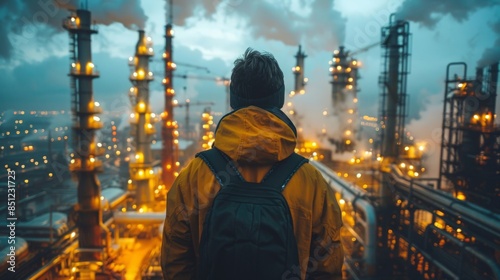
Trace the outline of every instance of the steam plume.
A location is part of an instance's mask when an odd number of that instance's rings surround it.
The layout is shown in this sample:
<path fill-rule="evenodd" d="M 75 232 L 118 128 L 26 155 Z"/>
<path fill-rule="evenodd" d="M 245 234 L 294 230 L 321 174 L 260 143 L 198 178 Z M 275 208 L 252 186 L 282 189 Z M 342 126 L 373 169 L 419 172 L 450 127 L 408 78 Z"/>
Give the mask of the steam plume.
<path fill-rule="evenodd" d="M 420 23 L 426 27 L 433 28 L 439 20 L 444 15 L 450 14 L 455 19 L 459 22 L 467 20 L 469 15 L 477 10 L 484 8 L 498 6 L 500 5 L 500 1 L 496 0 L 444 0 L 440 1 L 426 0 L 405 0 L 397 11 L 398 17 L 411 21 Z M 497 35 L 496 41 L 493 47 L 486 49 L 478 63 L 478 67 L 483 67 L 500 60 L 500 20 L 491 26 Z"/>
<path fill-rule="evenodd" d="M 13 52 L 13 47 L 8 35 L 12 32 L 27 37 L 38 36 L 41 31 L 50 34 L 64 31 L 61 26 L 62 20 L 69 15 L 66 9 L 72 9 L 81 8 L 78 4 L 79 0 L 57 0 L 51 1 L 49 0 L 41 1 L 19 0 L 17 1 L 4 1 L 0 2 L 0 42 L 0 57 L 6 60 L 10 60 Z M 99 24 L 109 25 L 116 22 L 123 24 L 126 28 L 135 29 L 143 29 L 147 17 L 140 5 L 140 0 L 110 0 L 106 1 L 90 0 L 88 4 L 88 8 L 92 13 L 92 17 L 95 22 Z"/>
<path fill-rule="evenodd" d="M 445 15 L 450 14 L 455 19 L 460 22 L 468 19 L 469 14 L 473 13 L 477 10 L 486 7 L 494 6 L 499 4 L 499 1 L 483 0 L 443 0 L 439 1 L 429 0 L 405 0 L 399 8 L 397 12 L 398 16 L 403 19 L 419 23 L 430 28 L 434 27 L 437 22 Z"/>
<path fill-rule="evenodd" d="M 346 21 L 339 12 L 333 9 L 334 1 L 313 0 L 309 7 L 310 9 L 306 16 L 304 11 L 296 12 L 290 8 L 291 0 L 259 1 L 227 0 L 205 0 L 201 1 L 191 0 L 174 1 L 173 11 L 175 25 L 185 25 L 188 18 L 199 16 L 209 19 L 213 17 L 218 10 L 222 10 L 225 14 L 245 20 L 253 37 L 280 41 L 287 45 L 296 45 L 302 43 L 308 50 L 325 50 L 330 51 L 344 41 Z M 168 2 L 167 0 L 167 11 L 169 11 Z M 303 1 L 298 1 L 303 5 Z"/>
<path fill-rule="evenodd" d="M 493 63 L 500 61 L 500 20 L 497 21 L 497 22 L 491 25 L 492 29 L 496 33 L 497 37 L 495 42 L 493 46 L 492 47 L 485 50 L 481 58 L 478 62 L 478 67 L 485 67 Z"/>

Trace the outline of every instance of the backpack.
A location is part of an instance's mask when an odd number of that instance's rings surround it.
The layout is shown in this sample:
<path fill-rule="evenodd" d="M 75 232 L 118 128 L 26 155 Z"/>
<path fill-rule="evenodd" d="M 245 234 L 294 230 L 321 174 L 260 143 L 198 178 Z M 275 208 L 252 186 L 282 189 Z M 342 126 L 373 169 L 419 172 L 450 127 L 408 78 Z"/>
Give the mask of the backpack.
<path fill-rule="evenodd" d="M 200 245 L 199 279 L 222 280 L 249 280 L 300 279 L 300 270 L 297 245 L 293 230 L 293 223 L 288 205 L 281 192 L 293 175 L 307 159 L 295 153 L 274 165 L 259 184 L 245 181 L 230 158 L 218 149 L 213 148 L 197 154 L 209 167 L 221 185 L 221 188 L 214 198 L 211 208 L 207 213 L 204 223 Z"/>

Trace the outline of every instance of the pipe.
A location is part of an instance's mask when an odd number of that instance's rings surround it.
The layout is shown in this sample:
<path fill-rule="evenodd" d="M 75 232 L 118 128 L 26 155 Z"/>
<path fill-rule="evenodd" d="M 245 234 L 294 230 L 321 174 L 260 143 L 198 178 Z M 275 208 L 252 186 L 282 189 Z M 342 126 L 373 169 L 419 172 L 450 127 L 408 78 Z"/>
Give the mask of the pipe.
<path fill-rule="evenodd" d="M 330 186 L 337 192 L 341 194 L 344 199 L 353 203 L 353 207 L 358 206 L 357 209 L 363 211 L 367 221 L 357 221 L 362 223 L 366 223 L 364 226 L 366 230 L 365 234 L 362 239 L 365 249 L 363 258 L 369 275 L 374 275 L 376 268 L 376 256 L 377 234 L 376 214 L 374 206 L 365 198 L 366 193 L 344 181 L 340 178 L 330 169 L 322 163 L 315 161 L 310 161 L 311 164 L 316 167 L 326 180 Z"/>
<path fill-rule="evenodd" d="M 500 269 L 498 265 L 492 259 L 487 257 L 483 253 L 478 251 L 473 247 L 468 246 L 467 244 L 460 241 L 455 237 L 449 233 L 440 229 L 433 225 L 429 225 L 429 228 L 436 230 L 440 234 L 444 236 L 449 240 L 478 258 L 482 261 L 486 263 L 491 269 L 495 276 L 495 279 L 500 279 Z"/>
<path fill-rule="evenodd" d="M 500 239 L 500 215 L 476 205 L 468 202 L 459 200 L 453 197 L 449 194 L 442 191 L 433 189 L 419 183 L 413 182 L 413 194 L 423 201 L 429 204 L 441 209 L 446 212 L 449 212 L 452 216 L 459 217 L 468 224 L 477 227 L 492 236 Z M 411 180 L 405 177 L 396 165 L 391 165 L 391 171 L 390 176 L 396 182 L 395 187 L 406 187 L 408 192 L 410 188 Z"/>
<path fill-rule="evenodd" d="M 29 276 L 31 277 L 28 279 L 37 279 L 41 278 L 44 274 L 48 272 L 51 268 L 63 260 L 61 256 L 58 256 L 50 262 L 43 266 L 37 271 L 33 274 Z"/>
<path fill-rule="evenodd" d="M 108 258 L 111 254 L 110 252 L 111 240 L 111 233 L 106 225 L 101 221 L 100 224 L 101 229 L 106 233 L 106 252 Z"/>
<path fill-rule="evenodd" d="M 144 213 L 132 212 L 127 212 L 125 213 L 116 211 L 113 215 L 114 215 L 114 219 L 116 224 L 149 224 L 154 225 L 163 223 L 165 219 L 165 212 L 148 212 Z"/>

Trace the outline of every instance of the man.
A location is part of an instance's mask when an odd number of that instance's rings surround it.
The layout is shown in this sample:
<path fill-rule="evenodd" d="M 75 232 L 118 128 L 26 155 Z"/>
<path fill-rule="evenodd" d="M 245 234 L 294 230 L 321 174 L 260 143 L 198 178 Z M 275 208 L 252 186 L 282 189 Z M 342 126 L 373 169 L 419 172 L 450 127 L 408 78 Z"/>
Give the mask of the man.
<path fill-rule="evenodd" d="M 295 128 L 292 123 L 280 109 L 284 103 L 284 83 L 283 74 L 277 62 L 271 54 L 259 52 L 248 48 L 242 57 L 235 61 L 231 77 L 230 94 L 230 103 L 233 111 L 221 119 L 216 130 L 214 145 L 237 164 L 237 168 L 246 182 L 260 182 L 275 163 L 289 157 L 294 151 L 297 139 Z M 306 163 L 297 170 L 286 185 L 282 193 L 290 209 L 297 246 L 300 267 L 301 279 L 341 279 L 341 269 L 343 262 L 343 250 L 340 243 L 341 213 L 333 192 L 319 172 L 311 165 Z M 167 213 L 164 226 L 161 263 L 165 279 L 196 279 L 199 262 L 199 248 L 205 217 L 220 186 L 217 179 L 203 160 L 198 157 L 190 162 L 180 173 L 167 196 Z"/>

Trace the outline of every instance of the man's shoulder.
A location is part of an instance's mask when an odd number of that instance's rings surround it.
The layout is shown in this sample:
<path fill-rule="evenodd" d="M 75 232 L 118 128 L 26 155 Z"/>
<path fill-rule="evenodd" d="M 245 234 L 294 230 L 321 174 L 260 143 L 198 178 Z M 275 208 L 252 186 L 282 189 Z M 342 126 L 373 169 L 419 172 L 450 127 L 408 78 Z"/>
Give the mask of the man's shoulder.
<path fill-rule="evenodd" d="M 307 184 L 308 187 L 318 189 L 325 189 L 327 186 L 326 182 L 324 178 L 317 168 L 310 163 L 308 162 L 306 163 L 305 163 L 298 169 L 294 175 L 299 180 L 305 184 Z"/>

